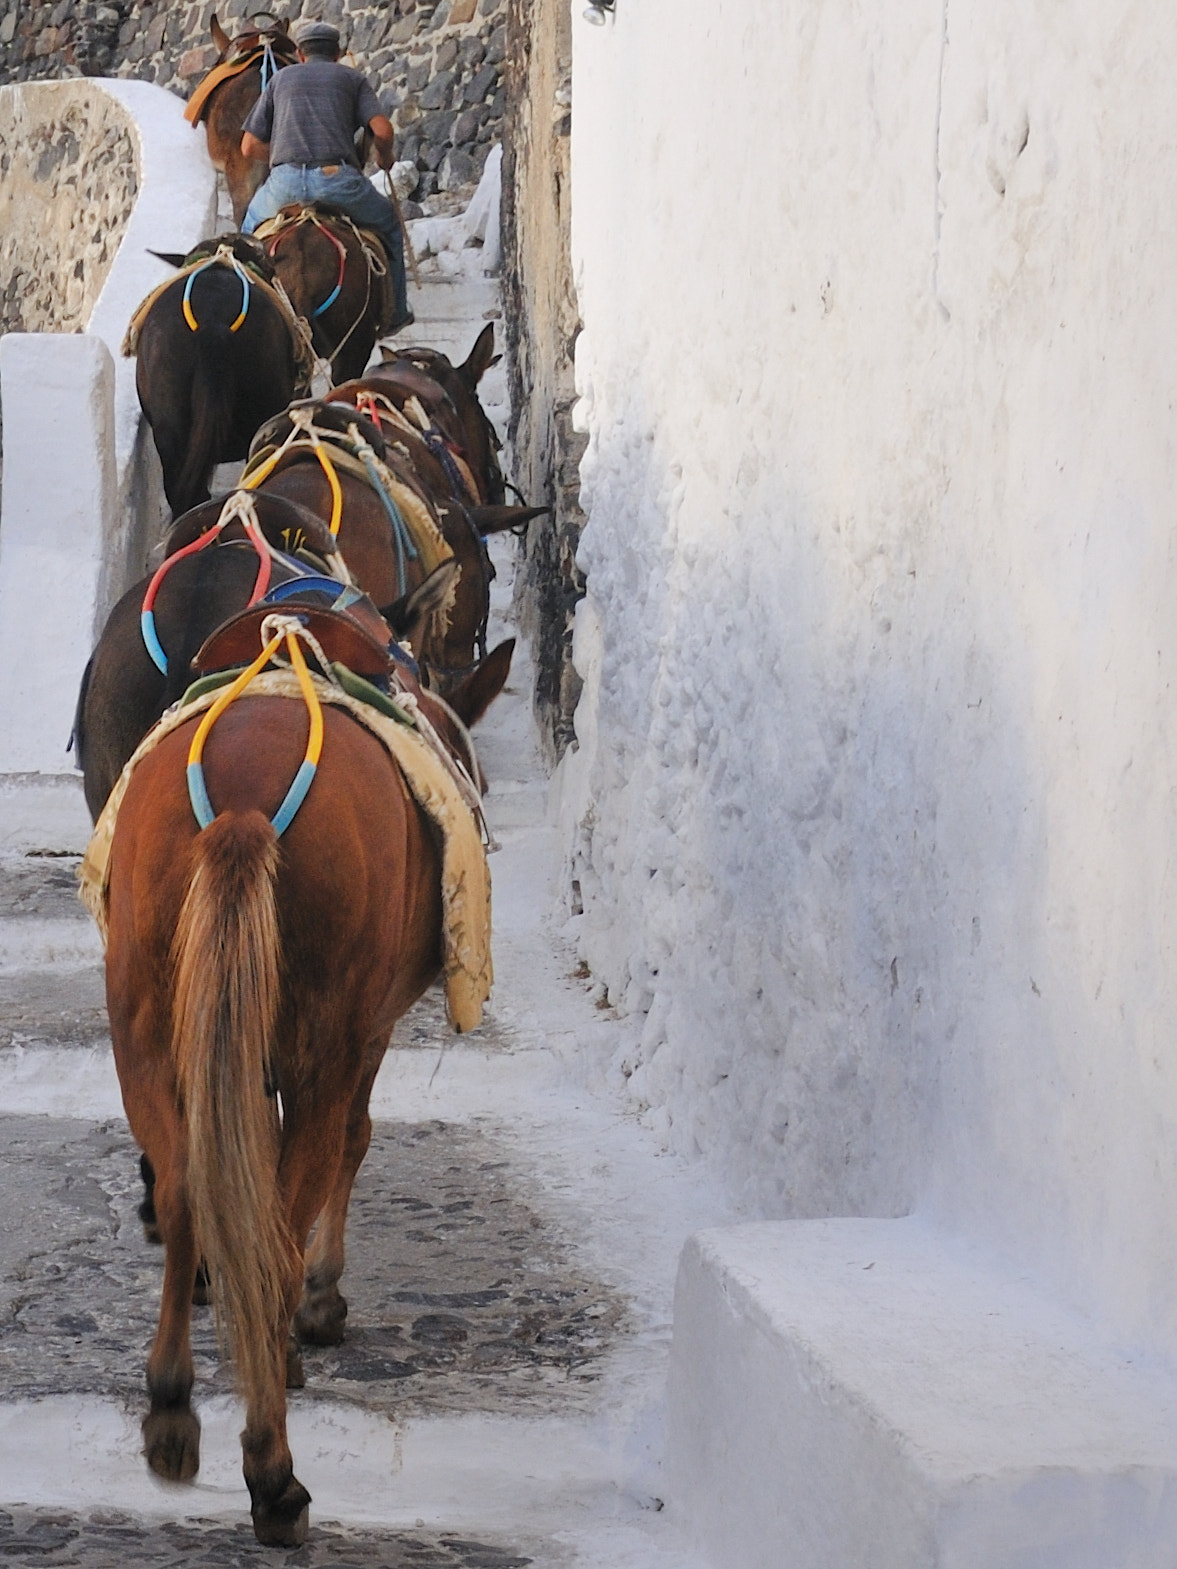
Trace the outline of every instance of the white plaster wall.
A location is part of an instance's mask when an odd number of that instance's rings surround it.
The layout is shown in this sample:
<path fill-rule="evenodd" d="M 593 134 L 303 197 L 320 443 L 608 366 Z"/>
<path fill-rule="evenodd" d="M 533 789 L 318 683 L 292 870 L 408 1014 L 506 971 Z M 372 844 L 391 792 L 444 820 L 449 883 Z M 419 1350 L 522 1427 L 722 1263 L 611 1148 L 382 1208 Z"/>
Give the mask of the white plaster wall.
<path fill-rule="evenodd" d="M 140 574 L 165 514 L 157 457 L 135 393 L 134 361 L 121 358 L 122 337 L 137 305 L 171 270 L 147 249 L 184 251 L 215 229 L 216 188 L 203 137 L 186 125 L 178 99 L 147 83 L 85 80 L 6 87 L 4 109 L 15 122 L 87 113 L 96 93 L 116 101 L 136 143 L 139 193 L 89 319 L 87 334 L 9 334 L 1 346 L 5 455 L 0 533 L 0 658 L 11 673 L 0 701 L 0 845 L 14 850 L 84 848 L 88 825 L 78 779 L 66 750 L 76 694 L 87 656 L 115 599 Z M 46 228 L 62 227 L 60 211 L 45 211 Z M 69 203 L 65 190 L 54 201 Z"/>
<path fill-rule="evenodd" d="M 144 559 L 167 512 L 158 461 L 135 392 L 135 364 L 121 355 L 123 336 L 136 307 L 172 270 L 151 251 L 185 251 L 214 231 L 216 222 L 216 175 L 209 159 L 203 129 L 194 130 L 183 118 L 183 104 L 173 94 L 146 82 L 88 78 L 9 85 L 0 90 L 0 117 L 20 126 L 63 121 L 81 116 L 124 125 L 133 139 L 137 164 L 136 194 L 117 253 L 107 269 L 84 329 L 102 339 L 115 362 L 115 451 L 117 498 L 113 515 L 103 521 L 108 534 L 98 594 L 99 625 L 128 582 L 142 571 Z M 68 234 L 73 220 L 69 189 L 55 192 L 39 222 Z M 76 231 L 80 255 L 90 236 Z M 26 226 L 38 220 L 25 213 Z M 75 325 L 63 317 L 62 328 Z"/>
<path fill-rule="evenodd" d="M 620 0 L 606 28 L 574 22 L 573 243 L 584 328 L 578 348 L 589 596 L 577 622 L 577 662 L 587 682 L 562 791 L 586 957 L 634 1022 L 633 1050 L 610 1066 L 673 1144 L 710 1153 L 763 1215 L 896 1214 L 914 1206 L 994 1244 L 1157 1348 L 1177 1354 L 1177 1010 L 1173 727 L 1177 340 L 1177 110 L 1165 67 L 1177 54 L 1177 14 L 1153 6 L 999 0 L 979 10 L 944 0 L 820 7 L 788 0 Z"/>
<path fill-rule="evenodd" d="M 9 333 L 0 339 L 0 394 L 4 402 L 6 454 L 0 536 L 0 667 L 8 673 L 0 694 L 0 776 L 68 774 L 72 766 L 68 748 L 79 681 L 100 627 L 97 596 L 108 539 L 102 523 L 113 514 L 116 495 L 113 434 L 114 366 L 105 344 L 94 335 Z M 61 432 L 70 432 L 68 454 L 62 449 Z"/>

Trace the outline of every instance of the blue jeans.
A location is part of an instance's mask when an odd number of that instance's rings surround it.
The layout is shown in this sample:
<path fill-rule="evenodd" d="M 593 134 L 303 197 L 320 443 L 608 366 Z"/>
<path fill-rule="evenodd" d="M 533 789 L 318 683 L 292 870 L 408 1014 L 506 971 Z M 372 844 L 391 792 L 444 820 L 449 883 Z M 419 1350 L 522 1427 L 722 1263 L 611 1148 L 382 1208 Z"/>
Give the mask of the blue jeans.
<path fill-rule="evenodd" d="M 342 165 L 329 174 L 320 168 L 295 164 L 282 164 L 271 169 L 269 176 L 251 200 L 241 227 L 243 233 L 250 234 L 264 221 L 277 215 L 281 208 L 292 203 L 308 204 L 319 201 L 335 205 L 345 211 L 360 225 L 374 230 L 382 240 L 389 258 L 397 317 L 401 319 L 408 314 L 406 274 L 402 231 L 390 201 L 381 195 L 360 171 L 349 165 Z"/>

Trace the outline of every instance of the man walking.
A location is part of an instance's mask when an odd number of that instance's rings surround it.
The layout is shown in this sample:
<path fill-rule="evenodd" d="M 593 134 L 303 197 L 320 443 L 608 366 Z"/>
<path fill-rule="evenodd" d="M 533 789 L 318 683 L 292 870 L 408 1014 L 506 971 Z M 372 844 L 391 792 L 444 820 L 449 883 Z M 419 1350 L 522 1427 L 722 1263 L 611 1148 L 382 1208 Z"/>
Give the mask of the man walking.
<path fill-rule="evenodd" d="M 241 147 L 245 156 L 270 163 L 270 175 L 252 198 L 241 227 L 248 234 L 288 204 L 321 201 L 338 206 L 361 225 L 377 232 L 388 254 L 394 293 L 395 319 L 390 330 L 395 331 L 414 320 L 408 305 L 402 229 L 391 203 L 379 194 L 362 172 L 354 141 L 355 133 L 366 126 L 373 134 L 378 165 L 387 171 L 393 162 L 393 129 L 368 81 L 360 72 L 339 63 L 341 35 L 333 25 L 311 20 L 294 29 L 301 65 L 276 72 L 245 121 Z"/>

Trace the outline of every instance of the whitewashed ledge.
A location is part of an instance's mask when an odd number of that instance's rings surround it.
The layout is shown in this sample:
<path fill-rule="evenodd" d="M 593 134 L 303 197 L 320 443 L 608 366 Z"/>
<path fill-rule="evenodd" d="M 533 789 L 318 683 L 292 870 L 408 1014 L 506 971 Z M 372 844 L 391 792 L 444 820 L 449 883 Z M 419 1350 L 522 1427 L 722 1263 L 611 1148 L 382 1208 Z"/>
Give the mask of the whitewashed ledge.
<path fill-rule="evenodd" d="M 1131 1360 L 1101 1341 L 1098 1329 L 915 1219 L 751 1224 L 700 1233 L 684 1249 L 676 1295 L 669 1412 L 670 1506 L 717 1569 L 1094 1569 L 1171 1569 L 1177 1561 L 1177 1386 L 1168 1370 Z"/>
<path fill-rule="evenodd" d="M 121 339 L 135 307 L 171 270 L 149 250 L 185 251 L 215 229 L 216 185 L 203 134 L 187 125 L 179 99 L 148 83 L 87 79 L 17 85 L 2 90 L 21 99 L 24 119 L 57 120 L 71 108 L 82 113 L 96 92 L 120 105 L 133 134 L 139 163 L 138 190 L 119 248 L 88 320 L 86 333 L 10 333 L 0 341 L 0 390 L 6 446 L 0 524 L 0 745 L 0 848 L 9 851 L 76 851 L 85 847 L 90 823 L 67 746 L 79 683 L 90 651 L 113 603 L 140 573 L 164 512 L 158 463 L 135 396 L 134 362 L 120 357 Z"/>

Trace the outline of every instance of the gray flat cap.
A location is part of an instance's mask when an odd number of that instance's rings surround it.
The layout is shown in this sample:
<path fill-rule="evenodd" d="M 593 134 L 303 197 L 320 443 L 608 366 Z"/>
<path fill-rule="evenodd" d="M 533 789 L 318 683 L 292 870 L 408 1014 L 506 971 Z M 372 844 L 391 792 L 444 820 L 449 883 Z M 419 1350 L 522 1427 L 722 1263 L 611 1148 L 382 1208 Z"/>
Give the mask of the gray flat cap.
<path fill-rule="evenodd" d="M 309 20 L 297 25 L 293 31 L 295 43 L 301 47 L 308 42 L 316 42 L 328 44 L 338 47 L 340 40 L 340 31 L 332 24 L 319 20 Z"/>

